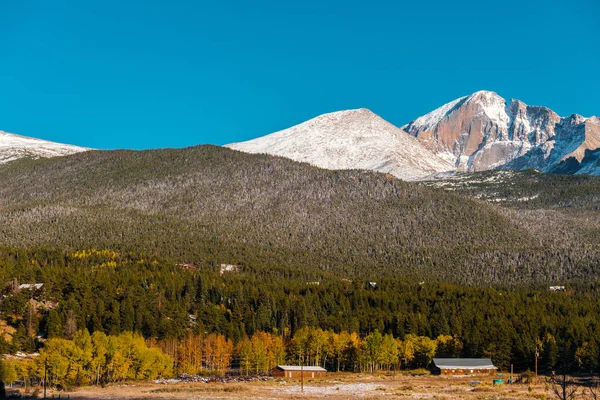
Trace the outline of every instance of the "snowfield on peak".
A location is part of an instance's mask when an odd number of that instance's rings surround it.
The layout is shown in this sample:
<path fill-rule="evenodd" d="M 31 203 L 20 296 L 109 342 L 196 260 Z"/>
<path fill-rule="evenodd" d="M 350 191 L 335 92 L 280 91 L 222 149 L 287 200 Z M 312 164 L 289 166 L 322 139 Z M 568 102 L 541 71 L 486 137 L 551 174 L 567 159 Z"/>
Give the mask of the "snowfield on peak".
<path fill-rule="evenodd" d="M 360 169 L 388 173 L 405 180 L 417 180 L 436 173 L 452 170 L 453 166 L 427 149 L 414 137 L 366 109 L 356 109 L 325 114 L 290 128 L 248 141 L 224 146 L 232 149 L 250 153 L 262 153 L 280 156 L 328 169 Z"/>
<path fill-rule="evenodd" d="M 510 117 L 508 114 L 508 107 L 505 100 L 494 92 L 488 91 L 480 91 L 468 96 L 465 102 L 475 101 L 480 103 L 483 114 L 492 121 L 502 127 L 507 128 L 510 121 Z"/>
<path fill-rule="evenodd" d="M 35 158 L 47 158 L 67 155 L 90 150 L 90 149 L 82 147 L 62 144 L 44 140 L 27 137 L 0 131 L 0 164 L 6 163 L 17 159 L 26 157 Z"/>
<path fill-rule="evenodd" d="M 422 129 L 427 130 L 432 128 L 444 119 L 456 105 L 467 98 L 467 96 L 456 99 L 438 108 L 433 111 L 418 118 L 414 121 L 409 124 L 405 125 L 400 128 L 405 129 L 410 125 L 416 126 Z"/>

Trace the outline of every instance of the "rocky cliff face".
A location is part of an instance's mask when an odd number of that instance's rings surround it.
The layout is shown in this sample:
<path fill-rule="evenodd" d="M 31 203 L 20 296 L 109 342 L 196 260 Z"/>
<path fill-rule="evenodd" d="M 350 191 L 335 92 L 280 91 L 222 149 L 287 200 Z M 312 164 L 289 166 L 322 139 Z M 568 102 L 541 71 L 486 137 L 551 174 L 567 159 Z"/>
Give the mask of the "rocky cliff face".
<path fill-rule="evenodd" d="M 548 172 L 572 174 L 581 174 L 600 175 L 600 120 L 596 117 L 589 118 L 582 121 L 580 116 L 572 116 L 570 119 L 571 125 L 569 126 L 570 130 L 565 129 L 566 132 L 565 136 L 569 136 L 569 132 L 573 138 L 576 138 L 570 147 L 557 154 L 569 153 L 561 157 L 560 162 L 549 165 L 546 169 Z"/>
<path fill-rule="evenodd" d="M 498 168 L 511 169 L 522 169 L 533 168 L 548 172 L 552 171 L 560 163 L 572 157 L 578 162 L 582 162 L 587 150 L 593 150 L 600 147 L 600 129 L 597 117 L 585 118 L 576 114 L 563 119 L 547 107 L 529 106 L 518 100 L 512 100 L 508 103 L 494 92 L 482 91 L 453 101 L 414 121 L 403 127 L 406 131 L 420 139 L 425 146 L 454 165 L 456 169 L 466 171 L 478 171 Z"/>

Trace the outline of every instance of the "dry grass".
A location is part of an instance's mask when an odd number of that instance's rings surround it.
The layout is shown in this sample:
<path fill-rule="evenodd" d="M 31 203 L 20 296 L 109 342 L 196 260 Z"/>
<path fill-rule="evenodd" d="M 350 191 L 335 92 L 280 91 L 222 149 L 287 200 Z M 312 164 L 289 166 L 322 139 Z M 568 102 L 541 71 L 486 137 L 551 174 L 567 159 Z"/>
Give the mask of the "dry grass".
<path fill-rule="evenodd" d="M 265 382 L 233 383 L 215 383 L 145 384 L 111 385 L 104 388 L 96 387 L 79 388 L 69 393 L 62 393 L 63 398 L 68 394 L 71 399 L 123 399 L 127 400 L 140 399 L 246 399 L 250 398 L 261 399 L 299 399 L 338 400 L 351 398 L 372 399 L 416 399 L 449 400 L 459 399 L 472 400 L 505 399 L 505 400 L 552 399 L 552 395 L 543 384 L 535 385 L 492 385 L 492 376 L 464 377 L 445 377 L 437 376 L 383 375 L 349 374 L 331 374 L 325 379 L 312 379 L 306 381 L 302 393 L 299 380 L 277 380 Z M 473 381 L 481 382 L 474 385 Z"/>

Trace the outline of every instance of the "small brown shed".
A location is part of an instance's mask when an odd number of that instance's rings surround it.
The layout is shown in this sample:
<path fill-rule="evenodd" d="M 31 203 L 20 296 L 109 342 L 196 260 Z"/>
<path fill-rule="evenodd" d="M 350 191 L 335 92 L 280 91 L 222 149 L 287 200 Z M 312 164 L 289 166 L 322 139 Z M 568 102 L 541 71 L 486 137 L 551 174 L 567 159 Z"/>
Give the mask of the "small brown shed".
<path fill-rule="evenodd" d="M 312 366 L 299 366 L 279 365 L 271 370 L 271 375 L 275 377 L 294 378 L 301 378 L 303 373 L 305 378 L 312 378 L 325 377 L 327 372 L 324 368 Z"/>

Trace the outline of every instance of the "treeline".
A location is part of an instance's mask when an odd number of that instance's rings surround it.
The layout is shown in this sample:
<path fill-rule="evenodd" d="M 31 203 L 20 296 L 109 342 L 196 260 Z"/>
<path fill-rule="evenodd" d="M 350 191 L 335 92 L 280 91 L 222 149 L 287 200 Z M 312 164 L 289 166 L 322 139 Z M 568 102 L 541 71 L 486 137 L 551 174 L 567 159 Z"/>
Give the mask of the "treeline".
<path fill-rule="evenodd" d="M 433 338 L 449 335 L 460 340 L 463 348 L 455 354 L 464 357 L 491 357 L 500 368 L 507 369 L 513 364 L 516 370 L 534 369 L 536 347 L 547 337 L 552 337 L 556 348 L 541 355 L 540 368 L 549 372 L 570 359 L 569 369 L 598 370 L 600 339 L 600 285 L 593 281 L 567 283 L 565 292 L 550 292 L 547 286 L 512 288 L 476 288 L 426 281 L 421 284 L 406 282 L 402 277 L 377 279 L 373 282 L 342 277 L 314 268 L 298 270 L 282 268 L 252 268 L 241 263 L 237 271 L 220 273 L 218 264 L 196 263 L 197 269 L 187 270 L 173 259 L 104 250 L 69 252 L 54 250 L 19 251 L 6 249 L 0 251 L 0 281 L 5 282 L 0 309 L 0 353 L 12 353 L 19 351 L 34 352 L 40 348 L 43 339 L 71 339 L 79 329 L 116 336 L 124 332 L 132 332 L 159 342 L 179 343 L 191 333 L 198 335 L 220 334 L 234 346 L 258 332 L 278 332 L 286 344 L 303 328 L 311 326 L 330 332 L 356 332 L 361 339 L 376 331 L 404 340 L 409 335 Z M 44 283 L 40 290 L 19 289 L 20 283 Z M 216 355 L 210 369 L 222 370 L 224 365 Z M 176 359 L 174 351 L 162 348 Z"/>
<path fill-rule="evenodd" d="M 339 333 L 312 327 L 305 327 L 298 330 L 289 343 L 287 349 L 289 361 L 295 364 L 302 363 L 321 366 L 331 371 L 338 371 L 343 370 L 350 371 L 373 372 L 383 369 L 388 370 L 402 368 L 424 368 L 429 366 L 434 356 L 449 357 L 455 357 L 459 355 L 462 349 L 462 344 L 459 339 L 446 335 L 441 335 L 435 339 L 411 334 L 405 335 L 403 339 L 396 338 L 391 334 L 383 334 L 376 330 L 361 338 L 356 332 L 343 331 Z"/>
<path fill-rule="evenodd" d="M 292 338 L 286 339 L 281 335 L 259 331 L 235 344 L 220 334 L 188 334 L 184 338 L 158 341 L 151 339 L 146 341 L 139 335 L 129 332 L 114 336 L 95 331 L 91 336 L 87 330 L 76 331 L 71 340 L 55 338 L 46 341 L 40 351 L 40 355 L 31 361 L 4 361 L 0 378 L 9 383 L 20 381 L 27 383 L 40 382 L 45 376 L 49 385 L 61 388 L 84 385 L 96 385 L 124 381 L 138 381 L 169 377 L 179 373 L 198 374 L 224 374 L 231 369 L 239 370 L 242 374 L 268 374 L 275 366 L 289 363 L 299 365 L 319 365 L 331 371 L 354 371 L 371 372 L 403 368 L 427 367 L 436 354 L 446 357 L 458 355 L 463 347 L 460 341 L 450 336 L 441 336 L 436 339 L 408 335 L 402 340 L 387 334 L 383 335 L 377 330 L 362 338 L 357 333 L 325 331 L 314 327 L 305 327 L 298 330 Z"/>
<path fill-rule="evenodd" d="M 296 331 L 292 338 L 284 335 L 259 331 L 248 337 L 242 339 L 235 344 L 222 335 L 216 334 L 203 335 L 195 334 L 186 335 L 183 339 L 149 340 L 151 344 L 159 348 L 174 359 L 175 372 L 192 374 L 213 373 L 223 374 L 230 368 L 239 369 L 242 374 L 266 374 L 276 366 L 288 363 L 299 365 L 321 366 L 331 371 L 363 371 L 374 372 L 381 369 L 416 368 L 428 367 L 435 355 L 446 357 L 457 357 L 462 349 L 461 341 L 448 335 L 442 335 L 435 339 L 410 334 L 401 339 L 395 338 L 390 334 L 383 335 L 377 330 L 361 338 L 358 333 L 343 331 L 338 333 L 314 327 L 303 327 Z"/>

